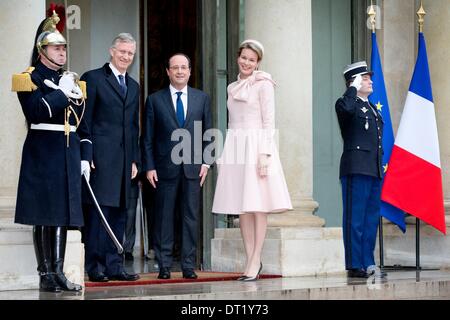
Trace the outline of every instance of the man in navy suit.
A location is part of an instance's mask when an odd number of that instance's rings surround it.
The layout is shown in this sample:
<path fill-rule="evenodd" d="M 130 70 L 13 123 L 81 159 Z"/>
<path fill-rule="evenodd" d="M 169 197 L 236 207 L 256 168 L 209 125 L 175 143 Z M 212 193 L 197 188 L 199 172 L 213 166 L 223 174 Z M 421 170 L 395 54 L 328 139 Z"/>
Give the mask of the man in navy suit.
<path fill-rule="evenodd" d="M 127 70 L 133 60 L 136 50 L 136 42 L 129 33 L 121 33 L 114 39 L 110 50 L 111 60 L 102 67 L 85 73 L 81 78 L 87 82 L 87 93 L 86 120 L 91 133 L 93 148 L 93 160 L 91 167 L 90 184 L 106 218 L 119 241 L 123 239 L 127 215 L 127 208 L 130 204 L 131 184 L 131 179 L 137 176 L 140 155 L 138 146 L 139 124 L 139 84 L 128 75 Z M 90 281 L 103 282 L 111 280 L 130 281 L 137 280 L 140 276 L 126 273 L 123 266 L 123 256 L 118 254 L 114 245 L 101 224 L 97 210 L 87 195 L 83 201 L 88 204 L 85 211 L 86 220 L 84 232 L 85 254 L 85 267 Z"/>
<path fill-rule="evenodd" d="M 383 152 L 382 147 L 383 121 L 381 116 L 376 107 L 369 102 L 368 97 L 373 91 L 371 77 L 373 73 L 368 70 L 366 61 L 362 61 L 347 66 L 344 71 L 344 77 L 347 84 L 347 89 L 343 96 L 337 100 L 335 107 L 344 144 L 340 165 L 340 176 L 342 187 L 343 207 L 344 211 L 343 220 L 343 232 L 346 268 L 349 277 L 366 278 L 373 274 L 386 276 L 375 267 L 374 252 L 380 213 L 381 180 L 383 176 L 382 159 Z"/>
<path fill-rule="evenodd" d="M 155 255 L 159 265 L 159 279 L 169 279 L 173 256 L 174 234 L 174 218 L 176 207 L 180 209 L 182 222 L 181 249 L 181 266 L 184 278 L 191 279 L 198 278 L 194 271 L 196 264 L 197 233 L 199 220 L 201 189 L 207 175 L 209 166 L 204 160 L 203 153 L 206 144 L 202 136 L 211 126 L 210 98 L 206 93 L 192 88 L 187 85 L 191 72 L 190 58 L 181 52 L 170 57 L 166 67 L 166 71 L 170 81 L 170 86 L 151 95 L 147 98 L 142 141 L 143 168 L 150 183 L 156 190 L 155 199 L 154 243 Z M 177 140 L 182 136 L 182 142 Z"/>

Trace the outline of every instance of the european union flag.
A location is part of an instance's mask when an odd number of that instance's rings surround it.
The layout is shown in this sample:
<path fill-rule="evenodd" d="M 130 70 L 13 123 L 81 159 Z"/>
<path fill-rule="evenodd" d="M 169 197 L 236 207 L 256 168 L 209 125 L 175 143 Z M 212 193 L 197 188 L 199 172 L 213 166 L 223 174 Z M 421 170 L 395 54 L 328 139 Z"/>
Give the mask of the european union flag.
<path fill-rule="evenodd" d="M 388 165 L 394 143 L 394 137 L 386 90 L 379 52 L 377 43 L 376 34 L 374 31 L 372 34 L 372 43 L 371 66 L 372 70 L 374 73 L 372 77 L 374 92 L 369 96 L 369 100 L 377 109 L 382 115 L 384 122 L 384 127 L 382 143 L 384 152 L 383 161 L 384 174 L 388 169 Z M 381 200 L 381 215 L 395 224 L 405 233 L 406 231 L 405 220 L 405 216 L 403 211 Z"/>

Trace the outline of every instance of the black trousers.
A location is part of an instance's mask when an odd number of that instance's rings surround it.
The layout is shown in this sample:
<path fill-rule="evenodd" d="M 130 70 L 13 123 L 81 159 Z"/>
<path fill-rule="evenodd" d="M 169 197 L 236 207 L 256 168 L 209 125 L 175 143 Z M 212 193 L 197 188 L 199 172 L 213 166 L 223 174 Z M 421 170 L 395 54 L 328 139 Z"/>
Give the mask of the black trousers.
<path fill-rule="evenodd" d="M 157 185 L 155 199 L 154 242 L 153 242 L 156 258 L 160 268 L 164 267 L 171 268 L 173 260 L 175 210 L 178 207 L 180 211 L 181 221 L 181 267 L 183 270 L 196 268 L 196 259 L 197 237 L 199 220 L 200 186 L 200 179 L 187 179 L 183 174 L 174 179 L 166 180 L 160 179 Z"/>
<path fill-rule="evenodd" d="M 84 239 L 85 247 L 85 270 L 89 275 L 101 272 L 107 275 L 116 275 L 120 273 L 124 270 L 123 263 L 123 255 L 119 255 L 113 242 L 110 238 L 101 222 L 99 215 L 95 206 L 90 205 L 86 206 L 87 213 L 85 216 Z M 120 242 L 124 237 L 124 233 L 127 216 L 127 212 L 126 208 L 101 206 L 104 215 L 116 237 Z"/>

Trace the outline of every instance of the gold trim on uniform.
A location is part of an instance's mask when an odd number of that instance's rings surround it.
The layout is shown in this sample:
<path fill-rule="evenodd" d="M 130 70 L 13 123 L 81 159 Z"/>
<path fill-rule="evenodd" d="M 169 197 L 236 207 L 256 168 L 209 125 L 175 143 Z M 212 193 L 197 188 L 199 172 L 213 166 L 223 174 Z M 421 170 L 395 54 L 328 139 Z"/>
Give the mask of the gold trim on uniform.
<path fill-rule="evenodd" d="M 37 86 L 32 82 L 31 75 L 35 68 L 30 66 L 28 69 L 23 72 L 19 74 L 13 74 L 12 79 L 12 87 L 11 91 L 16 92 L 31 92 L 36 90 Z"/>
<path fill-rule="evenodd" d="M 84 99 L 87 99 L 87 88 L 86 81 L 83 81 L 79 80 L 78 83 L 79 86 L 82 91 Z"/>

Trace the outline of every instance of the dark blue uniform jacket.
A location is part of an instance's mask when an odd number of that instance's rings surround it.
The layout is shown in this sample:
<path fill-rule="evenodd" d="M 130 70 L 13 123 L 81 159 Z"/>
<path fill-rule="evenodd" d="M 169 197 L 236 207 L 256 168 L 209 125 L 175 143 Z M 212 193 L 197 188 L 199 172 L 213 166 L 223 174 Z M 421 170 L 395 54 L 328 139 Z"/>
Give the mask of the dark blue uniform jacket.
<path fill-rule="evenodd" d="M 383 151 L 382 146 L 383 122 L 381 115 L 375 107 L 357 97 L 357 91 L 355 87 L 350 87 L 341 98 L 337 100 L 335 107 L 344 144 L 340 165 L 340 177 L 352 174 L 359 174 L 377 177 L 381 179 L 383 175 L 382 160 Z"/>
<path fill-rule="evenodd" d="M 85 120 L 82 116 L 83 108 L 72 104 L 72 109 L 81 120 L 77 131 L 70 133 L 69 148 L 63 131 L 33 130 L 29 128 L 23 147 L 18 189 L 15 219 L 16 223 L 31 225 L 62 226 L 69 226 L 78 227 L 83 225 L 83 217 L 81 205 L 81 159 L 90 161 L 92 154 L 92 147 Z M 43 83 L 46 78 L 57 84 L 59 82 L 60 72 L 51 70 L 39 62 L 31 75 L 32 82 L 38 87 L 34 92 L 18 92 L 19 100 L 28 125 L 44 123 L 64 125 L 65 109 L 71 104 L 61 90 L 55 90 L 48 87 Z M 71 125 L 76 125 L 76 120 L 73 114 L 69 117 Z"/>

